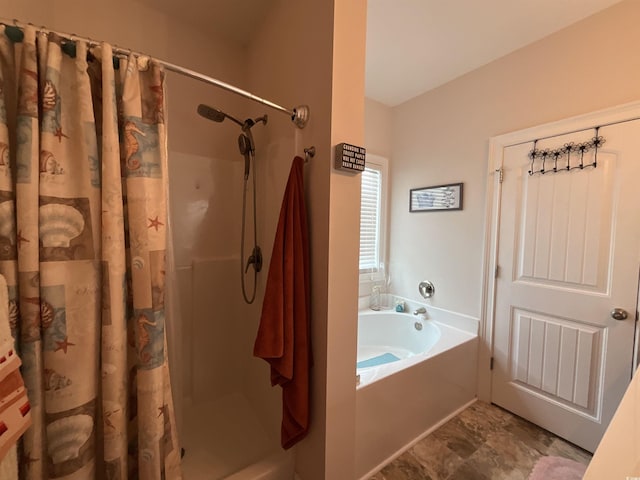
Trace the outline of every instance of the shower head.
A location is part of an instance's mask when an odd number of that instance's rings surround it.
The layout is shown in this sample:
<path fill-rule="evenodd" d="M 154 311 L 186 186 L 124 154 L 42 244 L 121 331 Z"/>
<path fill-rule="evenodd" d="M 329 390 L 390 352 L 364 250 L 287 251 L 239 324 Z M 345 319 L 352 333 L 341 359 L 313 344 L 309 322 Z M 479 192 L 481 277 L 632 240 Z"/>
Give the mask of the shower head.
<path fill-rule="evenodd" d="M 198 114 L 207 119 L 217 122 L 222 122 L 225 118 L 225 114 L 219 110 L 216 109 L 203 104 L 199 104 L 197 110 Z"/>
<path fill-rule="evenodd" d="M 217 122 L 223 122 L 227 118 L 240 126 L 244 128 L 244 123 L 229 115 L 219 110 L 209 106 L 203 104 L 199 104 L 197 110 L 198 114 L 207 119 Z"/>

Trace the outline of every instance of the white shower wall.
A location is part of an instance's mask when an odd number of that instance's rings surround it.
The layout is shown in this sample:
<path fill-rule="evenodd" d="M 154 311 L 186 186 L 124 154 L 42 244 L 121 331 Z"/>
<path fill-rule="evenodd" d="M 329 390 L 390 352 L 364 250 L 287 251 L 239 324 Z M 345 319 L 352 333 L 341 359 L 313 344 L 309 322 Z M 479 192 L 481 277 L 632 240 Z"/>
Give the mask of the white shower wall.
<path fill-rule="evenodd" d="M 204 122 L 219 142 L 217 149 L 227 151 L 209 157 L 172 151 L 171 174 L 171 202 L 175 251 L 180 289 L 182 339 L 178 365 L 173 369 L 181 375 L 187 452 L 185 469 L 191 471 L 194 456 L 209 471 L 225 475 L 233 472 L 232 464 L 242 467 L 257 459 L 261 454 L 279 449 L 279 424 L 280 418 L 279 389 L 270 388 L 268 364 L 251 356 L 258 323 L 266 270 L 259 274 L 257 295 L 253 305 L 244 304 L 240 283 L 240 239 L 244 161 L 238 150 L 236 140 L 240 130 L 230 122 L 219 124 L 198 118 L 193 110 L 193 122 Z M 258 194 L 258 243 L 262 246 L 267 266 L 271 248 L 263 233 L 272 201 L 263 194 L 265 181 L 272 173 L 268 152 L 267 129 L 258 124 L 254 129 Z M 206 430 L 243 429 L 244 447 L 229 449 L 229 444 L 210 444 L 211 457 L 201 450 L 199 441 L 190 443 L 197 435 L 199 421 Z M 240 105 L 227 112 L 242 118 L 266 113 L 264 107 Z M 247 228 L 245 258 L 251 250 L 252 232 L 251 193 L 250 185 L 247 200 Z M 203 412 L 203 417 L 197 421 L 189 421 L 193 409 Z M 246 278 L 248 294 L 254 289 L 251 270 Z M 235 426 L 224 423 L 232 418 Z M 272 194 L 281 199 L 282 192 Z M 218 461 L 213 461 L 216 455 L 221 455 Z"/>
<path fill-rule="evenodd" d="M 177 268 L 179 290 L 181 337 L 179 367 L 174 369 L 181 376 L 183 396 L 191 401 L 196 401 L 227 393 L 237 381 L 226 382 L 233 370 L 228 363 L 232 357 L 228 351 L 237 335 L 229 335 L 231 326 L 236 325 L 236 304 L 240 299 L 236 293 L 238 282 L 232 281 L 238 276 L 239 206 L 238 186 L 241 185 L 240 166 L 228 159 L 220 160 L 177 152 L 171 152 L 170 173 L 170 191 L 172 230 L 174 242 L 174 257 Z M 218 124 L 208 123 L 211 129 L 217 128 Z"/>

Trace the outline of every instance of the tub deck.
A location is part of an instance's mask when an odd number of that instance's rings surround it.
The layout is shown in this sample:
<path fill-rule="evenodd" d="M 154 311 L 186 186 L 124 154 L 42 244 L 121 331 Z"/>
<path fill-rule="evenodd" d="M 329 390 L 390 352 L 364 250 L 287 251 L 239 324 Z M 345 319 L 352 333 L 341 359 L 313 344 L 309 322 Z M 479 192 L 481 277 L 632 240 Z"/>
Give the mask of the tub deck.
<path fill-rule="evenodd" d="M 459 329 L 448 325 L 439 323 L 432 320 L 427 320 L 427 322 L 434 322 L 441 331 L 441 336 L 437 343 L 426 352 L 416 354 L 405 348 L 394 346 L 390 346 L 360 347 L 362 350 L 358 356 L 358 362 L 372 357 L 390 353 L 395 356 L 399 357 L 399 361 L 382 363 L 378 365 L 364 368 L 356 368 L 356 372 L 360 379 L 357 389 L 361 389 L 374 382 L 440 354 L 467 342 L 477 339 L 477 335 Z"/>

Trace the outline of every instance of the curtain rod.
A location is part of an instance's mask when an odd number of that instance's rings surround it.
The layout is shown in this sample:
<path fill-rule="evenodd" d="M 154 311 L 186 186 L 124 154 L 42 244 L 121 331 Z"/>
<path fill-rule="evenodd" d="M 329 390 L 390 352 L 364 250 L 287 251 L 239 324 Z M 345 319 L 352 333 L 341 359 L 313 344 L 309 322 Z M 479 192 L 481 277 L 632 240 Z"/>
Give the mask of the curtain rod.
<path fill-rule="evenodd" d="M 113 52 L 119 55 L 133 55 L 137 57 L 143 56 L 151 58 L 167 70 L 222 88 L 233 93 L 289 115 L 292 121 L 298 128 L 302 129 L 306 126 L 310 114 L 308 105 L 300 105 L 293 108 L 289 109 L 239 88 L 235 86 L 198 72 L 145 54 L 113 45 Z M 99 46 L 101 42 L 96 41 L 90 38 L 76 35 L 58 32 L 44 27 L 36 27 L 32 24 L 26 24 L 15 19 L 9 20 L 0 18 L 0 22 L 6 26 L 14 26 L 23 29 L 28 25 L 33 27 L 37 30 L 48 35 L 52 33 L 59 36 L 72 41 L 77 40 L 87 42 L 89 46 Z"/>

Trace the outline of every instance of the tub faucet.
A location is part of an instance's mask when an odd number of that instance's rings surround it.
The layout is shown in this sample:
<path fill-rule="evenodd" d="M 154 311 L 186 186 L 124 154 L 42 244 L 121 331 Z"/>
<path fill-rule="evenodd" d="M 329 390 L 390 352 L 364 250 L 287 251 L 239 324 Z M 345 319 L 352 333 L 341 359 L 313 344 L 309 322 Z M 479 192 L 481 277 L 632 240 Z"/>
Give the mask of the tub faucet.
<path fill-rule="evenodd" d="M 426 314 L 426 308 L 424 307 L 419 307 L 418 309 L 414 310 L 413 314 L 415 315 L 422 314 Z"/>

